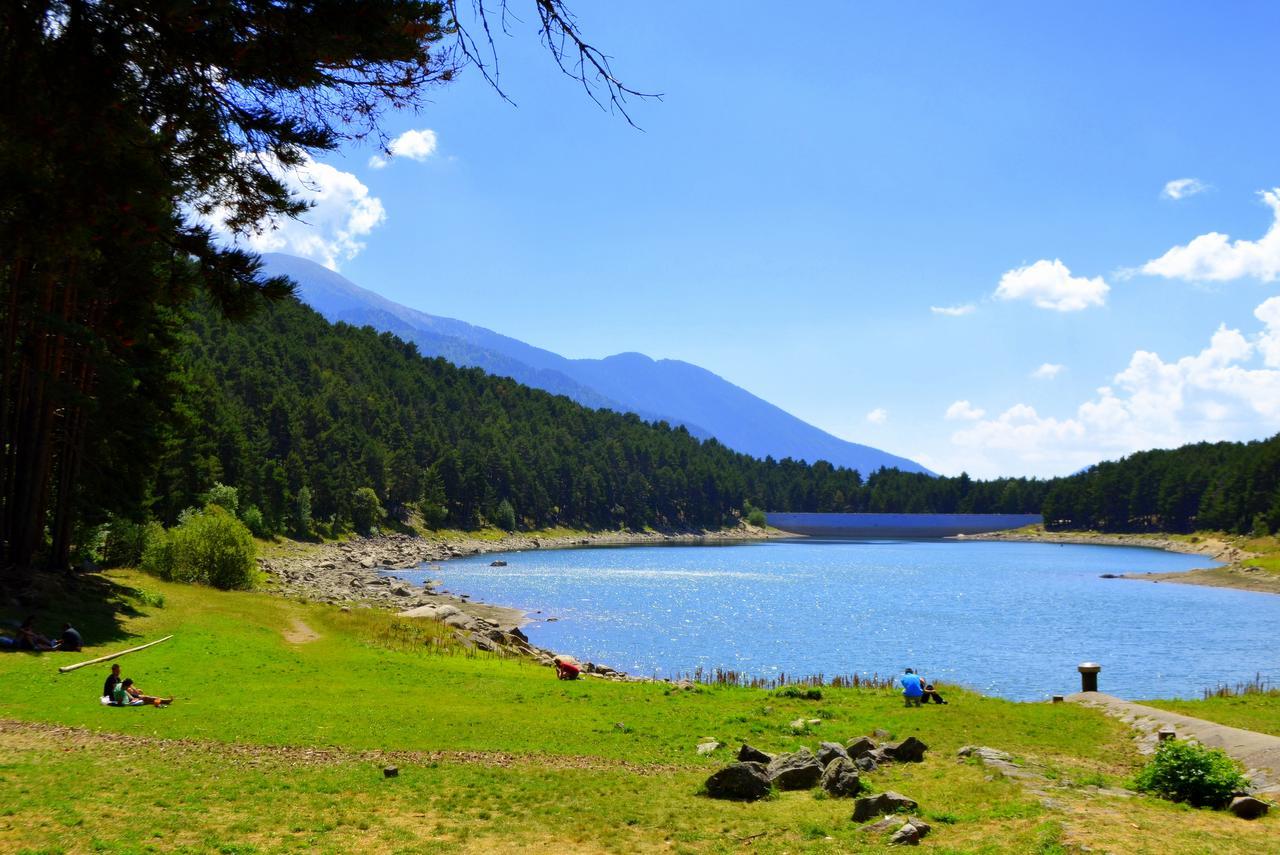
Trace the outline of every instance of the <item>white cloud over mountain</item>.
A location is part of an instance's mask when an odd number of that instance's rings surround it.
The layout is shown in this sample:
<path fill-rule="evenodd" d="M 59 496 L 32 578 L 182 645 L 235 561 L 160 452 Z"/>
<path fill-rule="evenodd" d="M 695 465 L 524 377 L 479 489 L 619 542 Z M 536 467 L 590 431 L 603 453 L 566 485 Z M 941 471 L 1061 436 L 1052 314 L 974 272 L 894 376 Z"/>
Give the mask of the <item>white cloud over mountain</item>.
<path fill-rule="evenodd" d="M 951 435 L 959 466 L 938 464 L 945 471 L 962 468 L 979 475 L 1018 474 L 1051 475 L 1064 474 L 1093 463 L 1149 448 L 1174 447 L 1188 442 L 1249 439 L 1280 429 L 1280 297 L 1271 297 L 1254 311 L 1263 328 L 1251 334 L 1221 325 L 1200 352 L 1167 362 L 1154 352 L 1136 351 L 1125 368 L 1067 418 L 1042 414 L 1027 404 L 1016 404 L 993 418 L 979 420 Z"/>
<path fill-rule="evenodd" d="M 873 424 L 882 424 L 886 422 L 888 418 L 888 412 L 883 408 L 875 408 L 866 415 L 866 420 Z"/>
<path fill-rule="evenodd" d="M 426 160 L 434 153 L 437 147 L 437 137 L 434 131 L 430 129 L 406 131 L 391 141 L 388 145 L 388 150 L 392 156 L 421 162 Z M 380 169 L 388 165 L 391 160 L 381 155 L 374 155 L 369 159 L 368 164 L 371 168 Z"/>
<path fill-rule="evenodd" d="M 1050 380 L 1055 378 L 1066 367 L 1060 364 L 1044 363 L 1032 372 L 1030 376 L 1034 379 Z"/>
<path fill-rule="evenodd" d="M 1273 210 L 1273 221 L 1265 235 L 1257 241 L 1241 240 L 1232 241 L 1228 235 L 1213 231 L 1196 237 L 1187 244 L 1173 247 L 1159 258 L 1147 262 L 1141 269 L 1142 273 L 1166 278 L 1190 281 L 1230 281 L 1242 278 L 1256 278 L 1266 282 L 1274 281 L 1280 273 L 1280 187 L 1259 194 L 1265 204 Z"/>
<path fill-rule="evenodd" d="M 270 168 L 300 198 L 312 206 L 296 220 L 284 218 L 260 224 L 258 232 L 232 237 L 223 224 L 226 212 L 214 211 L 208 221 L 211 227 L 226 238 L 256 252 L 285 252 L 314 260 L 336 271 L 341 262 L 353 258 L 366 246 L 362 239 L 387 218 L 383 205 L 355 175 L 306 157 L 303 164 L 295 170 L 286 170 L 264 157 Z"/>
<path fill-rule="evenodd" d="M 1071 272 L 1061 260 L 1056 259 L 1052 261 L 1042 259 L 1032 264 L 1008 271 L 1002 276 L 994 295 L 999 300 L 1028 300 L 1040 308 L 1063 312 L 1078 311 L 1093 306 L 1103 306 L 1110 288 L 1100 276 L 1091 278 L 1072 276 Z"/>
<path fill-rule="evenodd" d="M 1164 198 L 1176 201 L 1196 195 L 1209 189 L 1209 185 L 1195 178 L 1182 178 L 1172 180 L 1166 183 L 1160 195 Z"/>

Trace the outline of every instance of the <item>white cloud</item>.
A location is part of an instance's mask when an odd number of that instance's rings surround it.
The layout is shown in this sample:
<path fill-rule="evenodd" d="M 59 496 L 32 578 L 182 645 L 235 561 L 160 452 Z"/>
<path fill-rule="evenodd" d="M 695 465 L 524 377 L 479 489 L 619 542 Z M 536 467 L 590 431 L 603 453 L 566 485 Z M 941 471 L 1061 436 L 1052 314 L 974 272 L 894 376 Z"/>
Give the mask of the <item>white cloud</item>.
<path fill-rule="evenodd" d="M 953 434 L 954 459 L 949 465 L 939 464 L 941 471 L 967 471 L 985 476 L 1001 474 L 1055 475 L 1068 473 L 1095 462 L 1151 448 L 1172 448 L 1189 442 L 1250 439 L 1280 431 L 1280 297 L 1272 297 L 1254 311 L 1264 328 L 1252 335 L 1221 325 L 1201 351 L 1169 362 L 1149 351 L 1136 351 L 1125 368 L 1068 416 L 1042 415 L 1026 404 L 1015 405 L 994 418 L 978 421 Z"/>
<path fill-rule="evenodd" d="M 1029 375 L 1034 379 L 1052 380 L 1066 367 L 1060 364 L 1044 363 Z"/>
<path fill-rule="evenodd" d="M 875 408 L 866 415 L 866 420 L 873 424 L 884 424 L 888 418 L 888 412 L 882 408 Z"/>
<path fill-rule="evenodd" d="M 1109 287 L 1101 277 L 1088 278 L 1072 276 L 1069 269 L 1058 259 L 1051 261 L 1041 259 L 1033 264 L 1008 271 L 1002 276 L 994 296 L 1003 300 L 1031 300 L 1037 307 L 1064 312 L 1083 310 L 1091 306 L 1104 304 Z"/>
<path fill-rule="evenodd" d="M 932 306 L 930 308 L 931 312 L 935 314 L 954 317 L 964 316 L 974 312 L 977 307 L 973 304 L 963 304 L 961 305 L 948 307 Z"/>
<path fill-rule="evenodd" d="M 1168 181 L 1162 190 L 1161 197 L 1176 201 L 1198 194 L 1209 189 L 1209 185 L 1195 178 L 1182 178 Z"/>
<path fill-rule="evenodd" d="M 1239 240 L 1232 242 L 1227 234 L 1212 232 L 1196 237 L 1187 244 L 1171 248 L 1162 257 L 1147 262 L 1140 270 L 1146 274 L 1189 281 L 1229 281 L 1252 276 L 1266 282 L 1274 281 L 1280 273 L 1280 188 L 1259 193 L 1265 205 L 1272 208 L 1274 219 L 1265 235 L 1257 241 Z"/>
<path fill-rule="evenodd" d="M 949 406 L 945 413 L 945 419 L 950 420 L 976 420 L 982 418 L 985 414 L 985 410 L 975 407 L 967 400 L 958 400 Z"/>
<path fill-rule="evenodd" d="M 258 232 L 233 237 L 224 226 L 225 211 L 215 210 L 209 218 L 210 225 L 226 238 L 256 252 L 281 251 L 315 260 L 336 271 L 340 262 L 354 258 L 366 246 L 362 239 L 387 218 L 383 205 L 355 175 L 315 161 L 308 156 L 295 171 L 286 170 L 264 157 L 270 170 L 282 179 L 298 198 L 311 203 L 312 207 L 295 220 L 286 218 L 260 224 Z"/>
<path fill-rule="evenodd" d="M 388 150 L 392 156 L 406 158 L 420 162 L 426 160 L 434 153 L 437 147 L 437 137 L 434 131 L 429 129 L 406 131 L 391 141 L 388 145 Z M 380 155 L 374 155 L 369 160 L 368 164 L 371 168 L 380 169 L 388 165 L 390 160 Z"/>

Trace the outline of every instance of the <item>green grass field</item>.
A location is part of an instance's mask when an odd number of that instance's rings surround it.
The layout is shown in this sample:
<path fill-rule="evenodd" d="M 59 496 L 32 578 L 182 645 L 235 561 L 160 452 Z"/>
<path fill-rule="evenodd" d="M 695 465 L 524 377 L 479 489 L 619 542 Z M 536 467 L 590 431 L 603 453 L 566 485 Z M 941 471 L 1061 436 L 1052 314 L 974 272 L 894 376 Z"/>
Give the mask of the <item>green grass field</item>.
<path fill-rule="evenodd" d="M 905 710 L 893 692 L 825 689 L 821 701 L 800 700 L 744 688 L 675 689 L 664 684 L 557 683 L 550 670 L 523 661 L 471 654 L 449 644 L 437 627 L 366 610 L 346 612 L 257 593 L 225 593 L 118 571 L 86 586 L 82 604 L 67 607 L 91 646 L 83 654 L 5 654 L 0 664 L 0 852 L 296 851 L 678 851 L 841 852 L 879 849 L 885 841 L 860 833 L 849 819 L 851 804 L 809 792 L 786 793 L 753 805 L 718 802 L 697 794 L 702 783 L 744 740 L 772 752 L 884 730 L 899 738 L 915 734 L 931 746 L 926 762 L 881 770 L 865 778 L 874 790 L 894 789 L 914 797 L 935 829 L 923 848 L 949 852 L 1070 852 L 1077 844 L 1116 851 L 1258 852 L 1278 829 L 1274 818 L 1248 825 L 1227 815 L 1099 794 L 1085 784 L 1124 784 L 1142 762 L 1124 725 L 1075 705 L 1017 704 L 951 689 L 949 706 Z M 169 634 L 175 639 L 119 661 L 147 692 L 178 697 L 168 709 L 100 707 L 97 700 L 107 664 L 59 675 L 57 666 Z M 990 745 L 1045 766 L 1054 785 L 1051 802 L 954 755 L 965 744 Z M 707 735 L 727 744 L 712 757 L 699 757 L 694 746 Z M 822 719 L 809 733 L 796 735 L 787 724 L 798 717 Z M 380 768 L 390 761 L 402 769 L 399 778 L 384 780 Z M 50 626 L 65 617 L 51 612 L 40 617 Z"/>

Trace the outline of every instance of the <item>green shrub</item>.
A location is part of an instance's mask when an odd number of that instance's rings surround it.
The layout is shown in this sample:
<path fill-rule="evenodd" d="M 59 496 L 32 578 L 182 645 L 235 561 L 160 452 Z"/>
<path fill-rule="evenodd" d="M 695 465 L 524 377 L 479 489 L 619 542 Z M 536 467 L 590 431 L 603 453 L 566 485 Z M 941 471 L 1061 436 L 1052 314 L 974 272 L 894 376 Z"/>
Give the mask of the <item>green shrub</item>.
<path fill-rule="evenodd" d="M 509 500 L 503 499 L 496 509 L 493 522 L 500 528 L 509 532 L 514 531 L 517 525 L 515 511 Z"/>
<path fill-rule="evenodd" d="M 805 700 L 822 700 L 823 696 L 822 690 L 816 687 L 812 687 L 789 685 L 776 689 L 773 693 L 774 697 L 795 698 Z"/>
<path fill-rule="evenodd" d="M 212 488 L 200 498 L 203 505 L 218 505 L 234 516 L 238 514 L 239 508 L 237 488 L 216 481 Z"/>
<path fill-rule="evenodd" d="M 174 564 L 172 540 L 162 525 L 157 522 L 150 522 L 144 529 L 144 543 L 140 566 L 143 571 L 163 579 L 174 579 Z"/>
<path fill-rule="evenodd" d="M 1175 801 L 1185 802 L 1198 807 L 1222 807 L 1232 794 L 1245 788 L 1249 782 L 1241 773 L 1239 765 L 1221 750 L 1207 748 L 1197 743 L 1180 740 L 1170 740 L 1160 744 L 1154 757 L 1136 776 L 1137 789 Z"/>
<path fill-rule="evenodd" d="M 210 505 L 203 510 L 191 515 L 187 521 L 169 532 L 173 558 L 173 578 L 184 581 L 205 583 L 224 590 L 252 588 L 257 579 L 256 547 L 248 528 L 219 505 Z"/>
<path fill-rule="evenodd" d="M 267 529 L 263 515 L 260 509 L 255 505 L 249 505 L 240 515 L 241 520 L 255 537 L 263 538 L 267 537 L 270 533 Z"/>
<path fill-rule="evenodd" d="M 765 512 L 757 508 L 753 508 L 747 513 L 746 520 L 750 525 L 763 528 L 767 525 L 767 518 Z"/>
<path fill-rule="evenodd" d="M 101 560 L 105 567 L 131 567 L 140 565 L 146 544 L 147 526 L 122 518 L 113 518 L 106 528 L 105 538 L 101 550 Z"/>
<path fill-rule="evenodd" d="M 363 487 L 354 491 L 352 499 L 351 513 L 352 523 L 355 530 L 361 534 L 366 535 L 370 533 L 374 525 L 385 517 L 385 512 L 374 490 L 369 487 Z"/>

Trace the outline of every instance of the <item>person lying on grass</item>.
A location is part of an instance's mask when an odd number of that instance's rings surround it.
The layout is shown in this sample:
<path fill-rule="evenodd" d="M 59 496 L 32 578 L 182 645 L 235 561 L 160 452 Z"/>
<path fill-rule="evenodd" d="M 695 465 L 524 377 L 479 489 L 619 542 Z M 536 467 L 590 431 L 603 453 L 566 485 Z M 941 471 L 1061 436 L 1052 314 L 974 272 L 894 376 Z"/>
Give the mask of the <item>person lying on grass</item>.
<path fill-rule="evenodd" d="M 38 652 L 54 650 L 55 646 L 51 640 L 34 629 L 34 616 L 29 616 L 22 624 L 17 631 L 15 648 L 19 650 L 37 651 Z"/>

